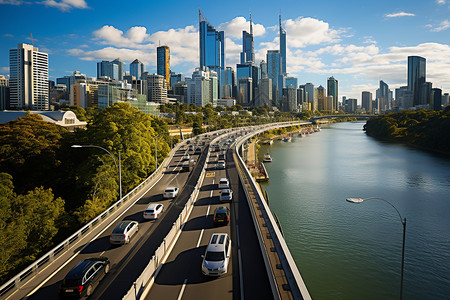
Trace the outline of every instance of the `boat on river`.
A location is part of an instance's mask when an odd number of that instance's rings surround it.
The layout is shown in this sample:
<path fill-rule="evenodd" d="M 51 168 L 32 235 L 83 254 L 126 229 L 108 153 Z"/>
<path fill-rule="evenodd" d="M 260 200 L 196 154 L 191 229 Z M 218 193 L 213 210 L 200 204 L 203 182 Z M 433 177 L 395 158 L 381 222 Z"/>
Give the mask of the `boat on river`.
<path fill-rule="evenodd" d="M 283 140 L 285 142 L 291 142 L 292 139 L 291 136 L 287 136 L 289 137 L 284 137 Z"/>
<path fill-rule="evenodd" d="M 269 153 L 266 153 L 263 158 L 263 162 L 272 162 L 272 159 Z"/>

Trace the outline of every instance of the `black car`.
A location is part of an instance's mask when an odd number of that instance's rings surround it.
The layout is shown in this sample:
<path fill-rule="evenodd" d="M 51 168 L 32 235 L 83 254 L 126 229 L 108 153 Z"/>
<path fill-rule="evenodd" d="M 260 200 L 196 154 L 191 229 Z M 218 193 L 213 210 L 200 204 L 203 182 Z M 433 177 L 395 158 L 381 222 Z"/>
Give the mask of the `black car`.
<path fill-rule="evenodd" d="M 219 206 L 221 207 L 216 208 L 214 212 L 214 216 L 213 221 L 215 226 L 222 225 L 227 225 L 229 222 L 230 211 L 227 207 L 223 206 Z"/>
<path fill-rule="evenodd" d="M 61 285 L 59 288 L 59 298 L 71 298 L 75 297 L 78 298 L 87 297 L 91 295 L 94 289 L 94 285 L 103 278 L 103 276 L 109 272 L 110 266 L 110 262 L 108 258 L 104 257 L 99 257 L 95 258 L 90 258 L 78 263 L 74 268 L 72 268 L 63 280 Z"/>

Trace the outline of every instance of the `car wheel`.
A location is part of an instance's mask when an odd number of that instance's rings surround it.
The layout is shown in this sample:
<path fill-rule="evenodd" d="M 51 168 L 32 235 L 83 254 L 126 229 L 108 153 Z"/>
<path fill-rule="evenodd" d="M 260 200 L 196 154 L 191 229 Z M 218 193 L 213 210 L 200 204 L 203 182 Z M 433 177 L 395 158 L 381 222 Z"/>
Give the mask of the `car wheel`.
<path fill-rule="evenodd" d="M 86 296 L 88 296 L 88 297 L 92 294 L 93 288 L 91 284 L 89 284 L 86 291 Z"/>
<path fill-rule="evenodd" d="M 110 264 L 108 264 L 110 263 L 106 264 L 104 271 L 105 275 L 106 274 L 109 272 L 110 268 Z"/>

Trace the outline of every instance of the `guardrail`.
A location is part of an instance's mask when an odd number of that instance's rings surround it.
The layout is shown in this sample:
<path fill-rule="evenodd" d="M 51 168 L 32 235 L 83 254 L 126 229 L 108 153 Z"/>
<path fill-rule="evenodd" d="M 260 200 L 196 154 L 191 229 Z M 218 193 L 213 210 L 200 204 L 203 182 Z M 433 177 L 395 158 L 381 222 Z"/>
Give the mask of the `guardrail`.
<path fill-rule="evenodd" d="M 270 129 L 295 125 L 311 124 L 309 122 L 287 122 L 274 125 L 266 126 L 254 132 L 248 134 L 237 141 L 234 155 L 239 176 L 245 191 L 263 256 L 273 293 L 273 298 L 278 299 L 290 298 L 297 299 L 312 299 L 294 261 L 281 232 L 277 225 L 272 213 L 261 192 L 256 183 L 239 154 L 239 149 L 245 141 L 255 135 Z"/>
<path fill-rule="evenodd" d="M 145 290 L 148 290 L 150 282 L 156 278 L 164 262 L 165 262 L 182 231 L 184 225 L 187 220 L 188 219 L 199 192 L 202 185 L 205 174 L 205 167 L 211 152 L 208 152 L 202 171 L 191 195 L 177 219 L 159 247 L 157 249 L 144 270 L 127 293 L 121 300 L 132 300 L 139 299 Z M 220 137 L 220 136 L 211 141 L 211 144 L 215 143 Z"/>
<path fill-rule="evenodd" d="M 149 184 L 158 179 L 163 173 L 176 152 L 186 143 L 186 141 L 176 145 L 171 151 L 169 156 L 165 158 L 156 171 L 147 178 L 122 198 L 109 207 L 109 208 L 58 245 L 41 257 L 11 279 L 0 287 L 0 297 L 2 297 L 17 290 L 28 280 L 32 279 L 38 272 L 64 253 L 74 243 L 101 224 L 106 218 L 130 200 L 134 196 L 145 188 Z"/>

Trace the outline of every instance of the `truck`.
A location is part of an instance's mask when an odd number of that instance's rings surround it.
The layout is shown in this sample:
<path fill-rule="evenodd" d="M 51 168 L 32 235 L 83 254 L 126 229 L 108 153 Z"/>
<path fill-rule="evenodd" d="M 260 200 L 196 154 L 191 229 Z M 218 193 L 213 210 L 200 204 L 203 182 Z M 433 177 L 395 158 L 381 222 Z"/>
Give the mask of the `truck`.
<path fill-rule="evenodd" d="M 193 168 L 195 164 L 195 162 L 192 158 L 191 160 L 187 160 L 183 162 L 182 167 L 182 171 L 192 171 Z"/>

